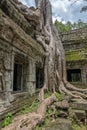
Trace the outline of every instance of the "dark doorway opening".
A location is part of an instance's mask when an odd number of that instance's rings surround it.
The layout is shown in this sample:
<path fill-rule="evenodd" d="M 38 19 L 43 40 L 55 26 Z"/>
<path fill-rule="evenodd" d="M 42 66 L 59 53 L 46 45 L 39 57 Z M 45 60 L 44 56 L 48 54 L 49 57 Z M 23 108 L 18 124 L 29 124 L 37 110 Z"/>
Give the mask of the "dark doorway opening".
<path fill-rule="evenodd" d="M 21 91 L 22 89 L 22 83 L 23 85 L 22 80 L 23 82 L 22 75 L 23 70 L 22 72 L 23 69 L 22 64 L 19 64 L 15 63 L 14 66 L 14 74 L 13 87 L 13 91 Z"/>
<path fill-rule="evenodd" d="M 44 83 L 44 69 L 42 68 L 36 67 L 36 88 L 42 88 Z"/>
<path fill-rule="evenodd" d="M 0 91 L 4 90 L 3 89 L 3 85 L 2 76 L 0 74 Z"/>
<path fill-rule="evenodd" d="M 81 70 L 79 69 L 71 69 L 67 70 L 67 80 L 70 82 L 80 82 L 81 80 Z"/>

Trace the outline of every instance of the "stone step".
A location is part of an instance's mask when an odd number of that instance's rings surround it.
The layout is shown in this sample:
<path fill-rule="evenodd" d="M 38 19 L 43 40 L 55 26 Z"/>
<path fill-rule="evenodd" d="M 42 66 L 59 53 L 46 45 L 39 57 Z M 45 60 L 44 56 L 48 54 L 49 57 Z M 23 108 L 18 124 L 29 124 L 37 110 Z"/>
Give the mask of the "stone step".
<path fill-rule="evenodd" d="M 19 97 L 23 97 L 29 94 L 27 93 L 29 92 L 20 92 L 12 94 L 17 98 Z"/>
<path fill-rule="evenodd" d="M 80 121 L 85 119 L 86 118 L 86 114 L 85 110 L 79 110 L 71 109 L 70 113 L 77 115 L 76 116 Z"/>
<path fill-rule="evenodd" d="M 45 128 L 43 129 L 46 130 L 72 130 L 72 124 L 70 120 L 64 118 L 60 118 L 58 119 L 54 122 L 49 123 L 49 125 Z"/>
<path fill-rule="evenodd" d="M 87 100 L 81 99 L 73 99 L 71 103 L 70 102 L 70 106 L 72 109 L 83 110 L 87 111 Z"/>

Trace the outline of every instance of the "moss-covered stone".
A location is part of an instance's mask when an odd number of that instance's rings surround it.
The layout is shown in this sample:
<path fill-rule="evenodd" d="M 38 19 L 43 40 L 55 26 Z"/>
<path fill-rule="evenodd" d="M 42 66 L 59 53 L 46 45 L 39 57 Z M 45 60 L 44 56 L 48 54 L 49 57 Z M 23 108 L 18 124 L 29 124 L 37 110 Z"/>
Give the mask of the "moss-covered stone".
<path fill-rule="evenodd" d="M 71 50 L 66 52 L 66 61 L 69 61 L 67 62 L 72 61 L 80 61 L 86 59 L 87 49 L 85 48 L 81 48 L 83 49 L 79 49 Z"/>

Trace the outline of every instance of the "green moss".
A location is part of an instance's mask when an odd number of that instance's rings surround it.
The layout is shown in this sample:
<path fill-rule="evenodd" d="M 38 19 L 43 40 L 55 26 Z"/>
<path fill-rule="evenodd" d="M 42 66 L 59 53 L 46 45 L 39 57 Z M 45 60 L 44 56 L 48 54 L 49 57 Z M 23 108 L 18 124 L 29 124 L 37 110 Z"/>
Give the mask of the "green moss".
<path fill-rule="evenodd" d="M 77 61 L 80 60 L 78 61 L 86 59 L 87 49 L 86 48 L 82 48 L 82 49 L 73 50 L 66 52 L 66 61 Z"/>

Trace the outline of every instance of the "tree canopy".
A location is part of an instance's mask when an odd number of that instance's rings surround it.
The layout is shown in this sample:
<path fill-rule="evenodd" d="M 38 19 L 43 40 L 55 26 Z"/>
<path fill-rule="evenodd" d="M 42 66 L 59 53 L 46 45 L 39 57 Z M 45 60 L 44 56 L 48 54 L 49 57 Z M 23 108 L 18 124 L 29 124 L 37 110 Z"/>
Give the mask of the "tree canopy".
<path fill-rule="evenodd" d="M 67 32 L 72 30 L 82 28 L 87 26 L 87 23 L 84 23 L 80 18 L 77 22 L 71 23 L 69 20 L 65 25 L 63 22 L 59 22 L 57 19 L 54 24 L 55 25 L 57 30 L 58 30 L 59 33 Z"/>

